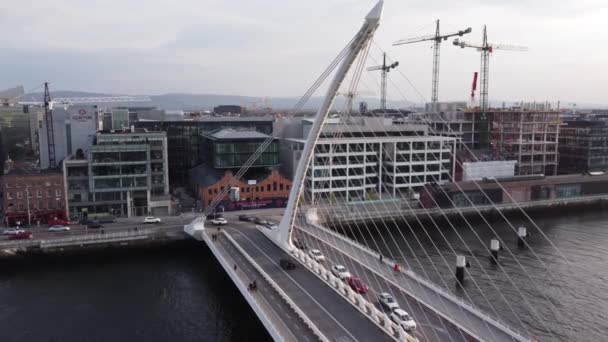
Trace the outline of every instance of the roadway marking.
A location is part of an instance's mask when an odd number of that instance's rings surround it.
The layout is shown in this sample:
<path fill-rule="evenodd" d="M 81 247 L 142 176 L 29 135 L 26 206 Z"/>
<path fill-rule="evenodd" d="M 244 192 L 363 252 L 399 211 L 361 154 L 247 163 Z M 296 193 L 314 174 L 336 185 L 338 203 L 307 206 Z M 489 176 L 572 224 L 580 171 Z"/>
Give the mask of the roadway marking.
<path fill-rule="evenodd" d="M 286 272 L 273 260 L 250 239 L 246 235 L 239 231 L 233 228 L 228 228 L 241 235 L 253 246 L 258 250 L 287 277 L 299 288 L 318 305 L 319 308 L 323 311 L 348 335 L 352 338 L 352 341 L 358 341 L 342 324 L 321 305 L 316 299 L 297 282 Z"/>

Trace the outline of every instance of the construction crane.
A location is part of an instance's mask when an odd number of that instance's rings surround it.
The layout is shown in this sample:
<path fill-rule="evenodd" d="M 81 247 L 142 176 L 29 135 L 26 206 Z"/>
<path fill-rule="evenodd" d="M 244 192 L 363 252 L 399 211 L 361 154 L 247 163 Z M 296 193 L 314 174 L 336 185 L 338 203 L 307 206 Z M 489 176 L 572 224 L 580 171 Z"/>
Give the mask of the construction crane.
<path fill-rule="evenodd" d="M 386 52 L 383 55 L 383 63 L 384 64 L 368 68 L 368 72 L 369 71 L 381 70 L 381 109 L 384 110 L 386 109 L 386 98 L 387 78 L 387 74 L 391 69 L 396 68 L 399 64 L 398 60 L 388 66 L 386 63 Z"/>
<path fill-rule="evenodd" d="M 346 107 L 347 115 L 349 115 L 352 113 L 352 109 L 354 100 L 356 97 L 367 96 L 372 96 L 377 95 L 373 92 L 367 92 L 369 91 L 361 92 L 350 92 L 350 91 L 345 93 L 343 92 L 338 92 L 337 95 L 345 97 L 347 102 L 346 103 Z"/>
<path fill-rule="evenodd" d="M 471 105 L 474 105 L 475 99 L 475 92 L 477 88 L 478 72 L 476 71 L 473 76 L 473 80 L 471 88 L 471 92 L 470 96 L 471 100 Z"/>
<path fill-rule="evenodd" d="M 487 30 L 484 24 L 483 33 L 483 40 L 481 45 L 470 44 L 457 38 L 453 42 L 453 44 L 462 48 L 474 48 L 481 52 L 480 88 L 481 87 L 480 107 L 483 114 L 488 108 L 488 90 L 489 68 L 489 55 L 495 50 L 527 51 L 527 47 L 511 45 L 489 43 L 487 40 Z"/>
<path fill-rule="evenodd" d="M 428 41 L 434 41 L 433 50 L 433 64 L 432 87 L 432 91 L 431 100 L 434 111 L 438 100 L 439 66 L 440 60 L 440 50 L 441 42 L 446 40 L 451 37 L 464 35 L 472 32 L 471 27 L 455 32 L 442 35 L 440 32 L 440 20 L 436 20 L 436 31 L 434 35 L 430 35 L 405 39 L 400 40 L 393 43 L 393 46 Z"/>
<path fill-rule="evenodd" d="M 145 96 L 117 96 L 95 97 L 58 98 L 52 100 L 50 95 L 49 86 L 50 82 L 44 82 L 44 98 L 43 102 L 29 101 L 22 101 L 17 103 L 23 105 L 43 106 L 44 110 L 44 117 L 47 133 L 47 141 L 49 164 L 49 168 L 54 168 L 57 166 L 55 152 L 55 148 L 53 124 L 53 119 L 52 115 L 55 104 L 61 104 L 65 107 L 75 104 L 95 103 L 118 102 L 127 102 L 150 101 L 150 98 Z"/>

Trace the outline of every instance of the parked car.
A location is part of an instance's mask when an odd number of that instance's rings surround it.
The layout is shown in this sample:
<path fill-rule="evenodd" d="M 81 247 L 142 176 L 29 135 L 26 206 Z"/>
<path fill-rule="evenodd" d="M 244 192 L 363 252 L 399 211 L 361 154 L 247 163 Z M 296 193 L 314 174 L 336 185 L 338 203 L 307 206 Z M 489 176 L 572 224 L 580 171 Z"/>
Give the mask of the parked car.
<path fill-rule="evenodd" d="M 331 270 L 334 275 L 342 280 L 349 279 L 351 276 L 350 272 L 342 265 L 334 265 Z"/>
<path fill-rule="evenodd" d="M 70 231 L 70 227 L 69 226 L 55 225 L 53 226 L 52 226 L 47 230 L 50 232 L 55 232 Z"/>
<path fill-rule="evenodd" d="M 64 226 L 68 226 L 71 224 L 69 220 L 65 219 L 52 219 L 48 221 L 48 225 L 49 227 L 59 225 Z"/>
<path fill-rule="evenodd" d="M 323 255 L 320 251 L 316 249 L 313 249 L 308 252 L 308 253 L 311 258 L 317 262 L 321 262 L 325 261 L 325 257 Z"/>
<path fill-rule="evenodd" d="M 156 217 L 145 217 L 143 221 L 144 224 L 157 224 L 161 223 L 161 219 Z"/>
<path fill-rule="evenodd" d="M 405 310 L 398 308 L 394 310 L 393 311 L 390 316 L 392 321 L 399 325 L 406 331 L 410 331 L 416 329 L 416 323 L 411 317 Z"/>
<path fill-rule="evenodd" d="M 238 217 L 239 221 L 241 221 L 250 222 L 254 220 L 254 217 L 249 215 L 239 215 Z"/>
<path fill-rule="evenodd" d="M 104 226 L 101 223 L 97 222 L 89 222 L 87 226 L 87 228 L 92 229 L 96 229 L 101 228 Z"/>
<path fill-rule="evenodd" d="M 23 231 L 16 234 L 11 235 L 9 238 L 11 240 L 31 239 L 33 238 L 33 234 L 30 232 Z"/>
<path fill-rule="evenodd" d="M 277 229 L 278 229 L 278 225 L 275 223 L 271 221 L 267 221 L 266 225 L 264 226 L 267 228 L 272 230 Z"/>
<path fill-rule="evenodd" d="M 303 250 L 307 249 L 307 246 L 305 242 L 295 238 L 291 241 L 293 241 L 293 245 L 297 248 Z"/>
<path fill-rule="evenodd" d="M 254 222 L 255 224 L 262 225 L 266 225 L 267 223 L 267 221 L 262 219 L 258 217 L 255 217 Z"/>
<path fill-rule="evenodd" d="M 296 268 L 296 264 L 292 261 L 288 259 L 280 259 L 280 261 L 279 263 L 281 268 L 285 270 L 289 270 L 294 269 Z"/>
<path fill-rule="evenodd" d="M 24 233 L 25 231 L 25 230 L 18 228 L 8 228 L 3 231 L 3 235 L 15 235 L 20 233 Z"/>
<path fill-rule="evenodd" d="M 399 305 L 393 297 L 392 295 L 386 292 L 382 292 L 384 293 L 380 293 L 378 297 L 379 299 L 380 304 L 385 308 L 391 311 L 391 312 L 399 308 Z"/>
<path fill-rule="evenodd" d="M 214 219 L 210 222 L 215 225 L 226 225 L 228 222 L 225 218 L 221 217 L 219 218 Z"/>
<path fill-rule="evenodd" d="M 361 294 L 363 294 L 367 293 L 369 289 L 367 285 L 362 282 L 360 278 L 356 277 L 349 277 L 347 281 L 347 284 L 355 291 Z"/>

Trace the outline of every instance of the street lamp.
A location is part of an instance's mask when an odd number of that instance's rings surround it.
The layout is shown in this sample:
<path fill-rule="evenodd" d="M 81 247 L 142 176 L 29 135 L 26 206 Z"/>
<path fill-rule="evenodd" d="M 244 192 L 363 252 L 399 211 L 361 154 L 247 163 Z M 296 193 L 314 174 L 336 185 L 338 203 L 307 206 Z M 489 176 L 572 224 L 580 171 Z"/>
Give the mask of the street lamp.
<path fill-rule="evenodd" d="M 29 194 L 29 189 L 26 188 L 25 190 L 26 192 L 26 202 L 27 208 L 28 222 L 28 226 L 31 226 L 31 216 L 30 209 Z"/>

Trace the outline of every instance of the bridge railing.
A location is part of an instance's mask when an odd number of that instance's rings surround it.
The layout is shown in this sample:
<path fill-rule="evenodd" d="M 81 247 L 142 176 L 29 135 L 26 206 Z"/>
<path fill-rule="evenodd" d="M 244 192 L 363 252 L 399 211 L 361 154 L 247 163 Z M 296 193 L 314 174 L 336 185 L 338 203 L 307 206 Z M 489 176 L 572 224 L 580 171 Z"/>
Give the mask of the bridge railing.
<path fill-rule="evenodd" d="M 306 315 L 280 287 L 242 248 L 225 230 L 220 231 L 228 240 L 262 276 L 266 282 L 268 282 L 279 295 L 292 309 L 298 316 L 319 339 L 321 342 L 330 342 L 330 339 L 327 338 Z"/>
<path fill-rule="evenodd" d="M 486 321 L 492 324 L 513 336 L 522 337 L 517 340 L 527 341 L 527 339 L 523 338 L 524 335 L 518 330 L 509 325 L 506 324 L 469 303 L 468 303 L 430 281 L 422 277 L 410 270 L 405 271 L 401 272 L 406 275 L 445 298 L 462 307 Z M 376 251 L 354 240 L 348 238 L 315 223 L 309 222 L 308 224 L 313 226 L 318 229 L 343 241 L 354 246 L 378 260 L 380 260 L 380 254 Z M 383 256 L 382 262 L 392 267 L 397 262 Z M 445 317 L 442 313 L 429 306 L 432 309 L 438 314 Z M 447 317 L 445 318 L 451 321 L 458 326 L 460 326 Z M 466 329 L 466 327 L 462 327 L 461 328 Z"/>

